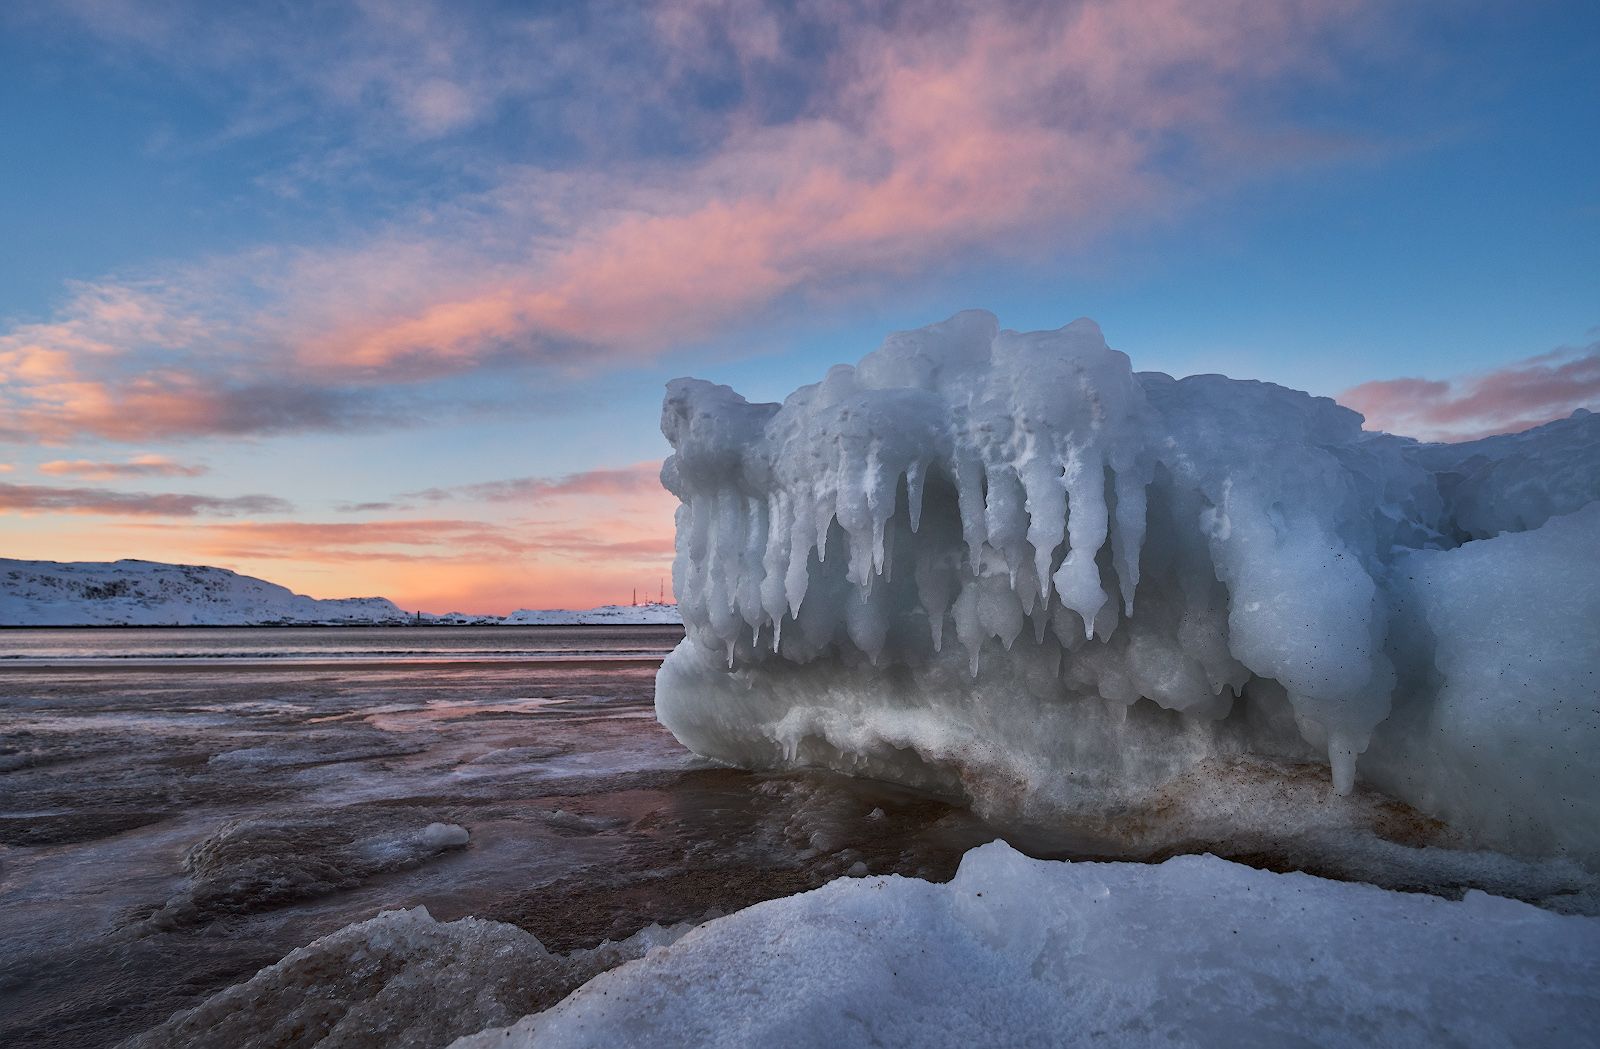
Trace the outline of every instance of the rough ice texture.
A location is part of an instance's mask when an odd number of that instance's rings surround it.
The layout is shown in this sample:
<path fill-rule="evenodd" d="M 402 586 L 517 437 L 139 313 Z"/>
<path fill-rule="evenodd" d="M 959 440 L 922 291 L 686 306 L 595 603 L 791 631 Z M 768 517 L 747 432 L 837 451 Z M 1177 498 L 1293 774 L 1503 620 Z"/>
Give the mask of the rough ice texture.
<path fill-rule="evenodd" d="M 31 561 L 0 558 L 0 626 L 107 626 L 309 624 L 379 624 L 405 622 L 409 615 L 385 598 L 314 599 L 269 582 L 216 567 L 172 564 L 127 559 L 114 562 L 73 562 Z"/>
<path fill-rule="evenodd" d="M 1326 762 L 1340 794 L 1363 781 L 1449 822 L 1473 843 L 1534 854 L 1564 851 L 1589 865 L 1600 861 L 1600 685 L 1600 417 L 1585 412 L 1524 434 L 1444 447 L 1362 430 L 1361 416 L 1326 399 L 1261 382 L 1136 372 L 1087 319 L 1053 332 L 1002 332 L 991 314 L 969 311 L 933 327 L 891 336 L 879 350 L 774 404 L 750 404 L 730 389 L 687 378 L 668 385 L 662 428 L 673 448 L 661 478 L 679 499 L 674 583 L 688 635 L 658 676 L 657 715 L 693 751 L 742 766 L 821 765 L 966 795 L 990 813 L 1024 817 L 1090 813 L 1109 819 L 1149 809 L 1174 782 L 1208 789 L 1198 771 L 1247 758 Z"/>
<path fill-rule="evenodd" d="M 1236 1047 L 1329 1046 L 1568 1046 L 1592 1033 L 1600 1019 L 1600 919 L 1559 915 L 1474 891 L 1458 902 L 1239 866 L 1210 856 L 1183 857 L 1155 865 L 1031 861 L 999 842 L 968 852 L 954 881 L 942 885 L 896 877 L 839 880 L 811 893 L 764 903 L 702 926 L 672 945 L 593 980 L 555 1007 L 505 1030 L 486 1031 L 457 1041 L 452 1049 L 554 1049 L 583 1046 L 953 1047 L 1058 1045 Z"/>
<path fill-rule="evenodd" d="M 508 1022 L 550 1006 L 587 979 L 679 937 L 688 927 L 649 927 L 626 940 L 561 955 L 549 953 L 534 936 L 514 926 L 470 917 L 441 924 L 421 908 L 387 912 L 312 942 L 241 983 L 123 1043 L 122 1049 L 163 1049 L 180 1045 L 190 1049 L 437 1049 L 461 1035 Z"/>

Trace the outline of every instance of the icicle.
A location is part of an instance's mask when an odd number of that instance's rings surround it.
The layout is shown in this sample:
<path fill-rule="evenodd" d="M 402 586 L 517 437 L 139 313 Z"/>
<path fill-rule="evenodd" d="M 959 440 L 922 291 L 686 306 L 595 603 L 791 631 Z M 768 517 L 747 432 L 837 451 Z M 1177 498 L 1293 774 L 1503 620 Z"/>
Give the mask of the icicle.
<path fill-rule="evenodd" d="M 1040 594 L 1047 602 L 1052 592 L 1051 567 L 1055 549 L 1060 545 L 1067 526 L 1066 492 L 1063 481 L 1065 465 L 1054 456 L 1047 458 L 1036 453 L 1018 469 L 1025 494 L 1025 505 L 1029 520 L 1027 538 L 1034 551 L 1034 564 Z"/>
<path fill-rule="evenodd" d="M 809 585 L 809 559 L 815 544 L 813 533 L 807 530 L 814 519 L 801 514 L 794 520 L 791 532 L 791 548 L 788 567 L 784 583 L 788 613 L 797 618 Z"/>
<path fill-rule="evenodd" d="M 942 638 L 945 612 L 949 605 L 949 588 L 950 574 L 948 570 L 940 566 L 935 555 L 925 553 L 918 556 L 915 571 L 915 579 L 919 600 L 928 617 L 933 647 L 936 652 L 942 650 Z"/>
<path fill-rule="evenodd" d="M 776 622 L 783 616 L 787 603 L 787 589 L 793 525 L 789 511 L 791 503 L 787 493 L 780 489 L 770 494 L 766 508 L 767 540 L 762 562 L 763 576 L 760 592 L 760 603 L 766 619 Z"/>
<path fill-rule="evenodd" d="M 917 533 L 920 527 L 923 500 L 924 466 L 922 460 L 913 460 L 906 469 L 905 475 L 907 490 L 908 513 L 911 533 Z"/>
<path fill-rule="evenodd" d="M 1015 471 L 1009 465 L 994 465 L 987 470 L 988 489 L 985 507 L 985 523 L 989 545 L 1001 554 L 1004 559 L 1008 575 L 1013 584 L 1021 564 L 1026 532 L 1024 524 L 1026 498 L 1022 484 Z"/>
<path fill-rule="evenodd" d="M 1114 472 L 1115 514 L 1115 527 L 1112 533 L 1113 559 L 1123 597 L 1124 611 L 1130 618 L 1133 614 L 1135 595 L 1140 576 L 1139 563 L 1147 525 L 1146 479 L 1142 471 L 1126 469 Z"/>
<path fill-rule="evenodd" d="M 974 576 L 978 574 L 981 563 L 981 549 L 987 538 L 987 531 L 985 523 L 985 502 L 983 496 L 983 474 L 981 465 L 969 455 L 960 455 L 955 464 L 956 481 L 958 494 L 958 506 L 962 524 L 963 537 L 967 547 L 969 561 Z"/>
<path fill-rule="evenodd" d="M 1328 733 L 1328 751 L 1332 774 L 1333 789 L 1337 795 L 1347 796 L 1354 790 L 1357 757 L 1366 747 L 1366 739 L 1359 740 L 1348 732 L 1335 730 Z"/>
<path fill-rule="evenodd" d="M 1067 526 L 1069 553 L 1054 577 L 1055 586 L 1063 605 L 1079 613 L 1084 621 L 1087 638 L 1094 638 L 1095 618 L 1108 598 L 1101 585 L 1096 557 L 1107 536 L 1108 526 L 1103 474 L 1099 461 L 1095 460 L 1092 465 L 1080 461 L 1069 467 L 1067 481 L 1069 500 Z"/>

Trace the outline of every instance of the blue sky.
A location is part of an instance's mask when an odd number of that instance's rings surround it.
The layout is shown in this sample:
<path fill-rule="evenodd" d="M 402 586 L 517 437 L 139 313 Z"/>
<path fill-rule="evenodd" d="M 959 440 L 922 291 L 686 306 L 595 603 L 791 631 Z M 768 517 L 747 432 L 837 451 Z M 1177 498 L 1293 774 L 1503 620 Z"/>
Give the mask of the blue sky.
<path fill-rule="evenodd" d="M 641 465 L 665 454 L 656 424 L 662 382 L 687 372 L 772 400 L 871 349 L 887 333 L 979 305 L 1024 330 L 1092 316 L 1139 368 L 1259 377 L 1338 397 L 1369 413 L 1369 424 L 1441 439 L 1524 425 L 1594 402 L 1600 383 L 1600 7 L 1590 3 L 1225 2 L 1200 12 L 1175 0 L 1098 0 L 1075 4 L 731 4 L 707 0 L 658 5 L 337 4 L 227 5 L 85 0 L 21 5 L 0 13 L 0 291 L 0 534 L 11 555 L 72 560 L 140 556 L 224 563 L 320 594 L 381 590 L 409 603 L 546 604 L 613 598 L 629 579 L 659 575 L 670 546 L 670 508 Z M 177 493 L 209 499 L 183 515 L 136 499 Z M 508 480 L 524 495 L 490 499 L 464 486 Z M 1387 380 L 1430 379 L 1427 400 Z"/>

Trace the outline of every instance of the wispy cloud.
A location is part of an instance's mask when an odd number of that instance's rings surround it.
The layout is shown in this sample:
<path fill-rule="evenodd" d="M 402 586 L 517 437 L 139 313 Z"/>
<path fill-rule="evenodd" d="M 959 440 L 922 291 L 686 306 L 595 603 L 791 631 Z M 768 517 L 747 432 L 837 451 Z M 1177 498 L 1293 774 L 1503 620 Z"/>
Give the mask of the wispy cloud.
<path fill-rule="evenodd" d="M 564 70 L 520 62 L 524 46 L 555 27 L 555 20 L 503 12 L 490 20 L 456 5 L 409 0 L 280 6 L 234 5 L 225 10 L 210 4 L 135 0 L 57 0 L 53 7 L 74 30 L 92 33 L 120 54 L 154 58 L 198 82 L 227 82 L 240 106 L 227 129 L 235 137 L 274 129 L 288 122 L 336 118 L 368 121 L 367 136 L 397 135 L 414 142 L 439 138 L 488 118 L 498 103 L 513 96 L 529 97 L 556 80 Z"/>
<path fill-rule="evenodd" d="M 20 325 L 0 335 L 0 441 L 60 443 L 82 435 L 132 442 L 154 438 L 356 430 L 404 422 L 408 413 L 377 390 L 330 385 L 293 372 L 274 359 L 271 341 L 264 342 L 219 310 L 232 303 L 221 280 L 196 277 L 193 281 L 151 282 L 139 285 L 79 284 L 58 317 L 51 322 Z"/>
<path fill-rule="evenodd" d="M 335 510 L 340 513 L 362 514 L 371 513 L 386 513 L 408 508 L 405 504 L 395 501 L 368 501 L 366 502 L 342 502 L 335 505 Z"/>
<path fill-rule="evenodd" d="M 56 513 L 190 518 L 203 515 L 238 516 L 290 513 L 292 505 L 283 499 L 264 495 L 218 497 L 190 494 L 126 492 L 97 488 L 15 484 L 0 482 L 0 513 Z"/>
<path fill-rule="evenodd" d="M 1367 0 L 1090 0 L 1077 4 L 675 4 L 527 18 L 418 2 L 233 19 L 204 4 L 70 3 L 99 38 L 211 81 L 251 68 L 237 135 L 274 120 L 387 157 L 395 142 L 348 142 L 374 128 L 448 152 L 407 154 L 438 175 L 386 201 L 382 226 L 326 244 L 258 249 L 152 274 L 146 281 L 83 286 L 59 317 L 0 335 L 1 427 L 12 440 L 262 434 L 393 425 L 416 417 L 394 403 L 398 387 L 435 391 L 440 378 L 513 366 L 565 373 L 624 365 L 718 332 L 792 296 L 839 294 L 866 278 L 891 280 L 945 268 L 971 252 L 1012 257 L 1085 245 L 1114 221 L 1147 221 L 1245 176 L 1295 142 L 1321 156 L 1314 133 L 1271 104 L 1287 84 L 1335 75 L 1331 39 L 1366 17 Z M 452 137 L 508 120 L 550 150 L 451 147 Z M 349 134 L 321 135 L 321 120 L 338 120 Z M 471 180 L 443 179 L 468 166 Z"/>
<path fill-rule="evenodd" d="M 452 563 L 471 564 L 490 558 L 551 556 L 600 561 L 641 557 L 663 563 L 672 556 L 673 544 L 670 528 L 651 530 L 652 521 L 641 525 L 625 521 L 597 520 L 580 530 L 565 525 L 551 530 L 464 519 L 401 519 L 356 523 L 282 522 L 246 522 L 184 527 L 184 533 L 213 556 L 238 560 L 286 559 L 338 564 L 363 561 Z"/>
<path fill-rule="evenodd" d="M 1561 349 L 1481 373 L 1447 380 L 1404 378 L 1363 383 L 1340 394 L 1337 400 L 1363 413 L 1370 427 L 1432 440 L 1457 441 L 1522 430 L 1569 415 L 1576 408 L 1600 405 L 1600 342 L 1585 347 Z"/>
<path fill-rule="evenodd" d="M 108 480 L 127 477 L 162 476 L 196 477 L 207 473 L 209 468 L 203 465 L 182 463 L 158 454 L 146 454 L 119 461 L 100 461 L 83 459 L 69 460 L 52 460 L 41 463 L 37 468 L 40 473 L 55 476 L 76 476 L 91 480 Z"/>
<path fill-rule="evenodd" d="M 508 503 L 533 503 L 543 500 L 568 497 L 601 496 L 620 496 L 661 493 L 660 462 L 652 460 L 618 468 L 601 468 L 555 477 L 530 476 L 444 488 L 434 488 L 406 494 L 402 499 L 435 502 L 451 500 L 467 500 Z"/>

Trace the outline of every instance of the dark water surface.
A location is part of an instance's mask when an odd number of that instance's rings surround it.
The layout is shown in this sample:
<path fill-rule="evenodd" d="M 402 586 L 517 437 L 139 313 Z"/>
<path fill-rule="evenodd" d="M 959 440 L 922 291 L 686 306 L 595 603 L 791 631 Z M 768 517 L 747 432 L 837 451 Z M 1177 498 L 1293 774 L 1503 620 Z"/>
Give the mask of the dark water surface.
<path fill-rule="evenodd" d="M 811 888 L 848 871 L 948 878 L 964 850 L 995 835 L 966 811 L 888 787 L 821 774 L 761 776 L 707 765 L 686 752 L 653 720 L 653 664 L 682 634 L 671 627 L 171 629 L 0 631 L 0 1047 L 103 1047 L 150 1027 L 317 937 L 390 908 L 424 905 L 441 921 L 470 914 L 517 924 L 561 951 Z"/>
<path fill-rule="evenodd" d="M 417 663 L 466 662 L 521 662 L 543 659 L 641 659 L 659 662 L 684 635 L 681 627 L 603 625 L 599 626 L 241 627 L 185 628 L 0 629 L 0 666 L 168 664 L 256 662 L 289 663 L 344 661 Z"/>

